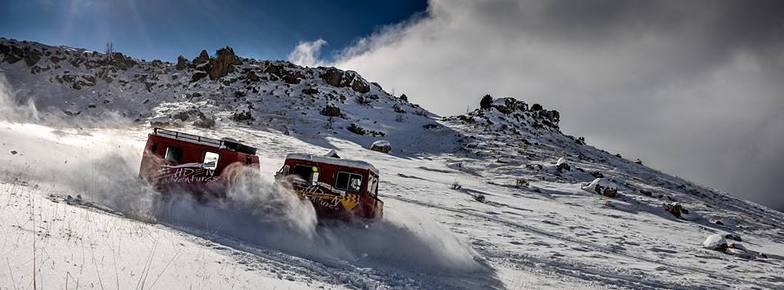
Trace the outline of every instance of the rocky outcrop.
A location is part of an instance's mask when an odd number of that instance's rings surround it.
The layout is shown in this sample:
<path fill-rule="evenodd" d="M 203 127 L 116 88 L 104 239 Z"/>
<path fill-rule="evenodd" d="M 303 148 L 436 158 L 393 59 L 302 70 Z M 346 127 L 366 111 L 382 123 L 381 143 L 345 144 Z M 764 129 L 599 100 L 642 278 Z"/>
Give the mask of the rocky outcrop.
<path fill-rule="evenodd" d="M 357 73 L 353 71 L 346 71 L 344 75 L 344 83 L 343 81 L 344 86 L 349 86 L 355 91 L 361 93 L 366 93 L 370 91 L 370 84 L 365 80 Z"/>
<path fill-rule="evenodd" d="M 335 87 L 349 87 L 353 90 L 360 93 L 366 93 L 370 91 L 370 84 L 354 71 L 344 71 L 334 68 L 329 68 L 319 76 L 328 84 Z"/>
<path fill-rule="evenodd" d="M 492 96 L 488 94 L 483 97 L 480 102 L 480 109 L 487 110 L 488 110 L 492 107 L 493 101 L 493 100 Z"/>
<path fill-rule="evenodd" d="M 217 56 L 212 63 L 209 71 L 209 75 L 211 80 L 215 80 L 227 75 L 229 73 L 234 71 L 234 66 L 241 64 L 239 57 L 236 56 L 232 48 L 228 47 L 217 50 Z"/>
<path fill-rule="evenodd" d="M 211 60 L 210 59 L 208 52 L 206 50 L 202 50 L 199 55 L 195 58 L 193 59 L 192 63 L 194 66 L 198 66 L 198 65 L 207 63 Z"/>
<path fill-rule="evenodd" d="M 124 55 L 124 54 L 117 52 L 113 52 L 105 58 L 101 65 L 110 65 L 122 70 L 126 70 L 131 68 L 137 65 L 138 63 L 130 57 Z"/>

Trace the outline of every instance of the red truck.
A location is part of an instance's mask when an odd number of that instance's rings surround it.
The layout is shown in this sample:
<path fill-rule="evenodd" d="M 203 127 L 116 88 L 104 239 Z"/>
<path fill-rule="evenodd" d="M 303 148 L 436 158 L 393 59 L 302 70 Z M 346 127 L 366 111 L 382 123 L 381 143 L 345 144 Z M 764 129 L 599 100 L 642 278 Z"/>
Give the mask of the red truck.
<path fill-rule="evenodd" d="M 225 198 L 225 188 L 234 169 L 240 166 L 249 166 L 260 170 L 259 158 L 256 154 L 256 148 L 248 146 L 230 138 L 218 139 L 209 138 L 170 130 L 156 128 L 149 134 L 142 157 L 139 175 L 163 193 L 168 193 L 174 191 L 182 191 L 191 193 L 198 199 L 210 197 Z"/>
<path fill-rule="evenodd" d="M 383 214 L 383 203 L 378 196 L 379 171 L 372 165 L 363 161 L 340 159 L 336 154 L 332 153 L 325 156 L 319 156 L 308 154 L 288 154 L 283 166 L 276 175 L 276 180 L 283 181 L 301 196 L 310 200 L 320 218 L 330 218 L 345 219 L 353 217 L 359 217 L 367 219 L 381 218 Z"/>

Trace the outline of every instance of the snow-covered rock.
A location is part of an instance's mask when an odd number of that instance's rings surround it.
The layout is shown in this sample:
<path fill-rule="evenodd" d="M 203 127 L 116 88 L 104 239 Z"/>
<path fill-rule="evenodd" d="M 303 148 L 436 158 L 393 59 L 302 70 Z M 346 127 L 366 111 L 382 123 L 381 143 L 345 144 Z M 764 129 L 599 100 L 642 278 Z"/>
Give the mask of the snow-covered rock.
<path fill-rule="evenodd" d="M 371 150 L 380 152 L 385 153 L 389 153 L 392 149 L 391 143 L 389 141 L 385 140 L 378 140 L 374 142 L 373 142 L 370 147 Z"/>
<path fill-rule="evenodd" d="M 726 239 L 720 234 L 715 234 L 708 236 L 702 244 L 704 248 L 712 250 L 723 251 L 727 249 L 728 245 Z"/>
<path fill-rule="evenodd" d="M 556 169 L 560 172 L 567 171 L 571 169 L 571 167 L 567 161 L 564 157 L 562 157 L 558 159 L 556 163 Z"/>
<path fill-rule="evenodd" d="M 592 193 L 603 195 L 607 197 L 613 197 L 617 196 L 618 192 L 618 186 L 614 182 L 607 180 L 603 178 L 596 178 L 591 182 L 583 186 L 582 185 L 582 189 Z"/>

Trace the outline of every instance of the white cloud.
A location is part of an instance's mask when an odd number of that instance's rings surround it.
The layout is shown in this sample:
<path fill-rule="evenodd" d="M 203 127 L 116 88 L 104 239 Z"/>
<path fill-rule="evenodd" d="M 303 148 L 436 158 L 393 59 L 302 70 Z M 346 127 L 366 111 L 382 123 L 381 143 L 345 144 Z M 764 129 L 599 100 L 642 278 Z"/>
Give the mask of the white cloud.
<path fill-rule="evenodd" d="M 744 6 L 744 1 L 706 2 L 661 1 L 655 2 L 585 0 L 579 5 L 571 1 L 515 1 L 431 0 L 426 16 L 386 28 L 357 42 L 353 47 L 347 48 L 333 65 L 358 71 L 367 79 L 380 82 L 387 90 L 407 94 L 410 99 L 439 114 L 447 115 L 464 112 L 467 106 L 477 107 L 481 95 L 512 96 L 562 111 L 562 127 L 568 133 L 587 137 L 589 142 L 632 158 L 639 157 L 655 167 L 762 201 L 783 177 L 778 168 L 784 161 L 784 145 L 776 140 L 784 140 L 784 85 L 776 76 L 784 75 L 784 58 L 782 54 L 781 27 L 767 25 L 784 17 L 775 1 Z M 290 58 L 306 64 L 319 62 L 313 56 L 320 46 L 318 41 L 299 45 Z"/>
<path fill-rule="evenodd" d="M 292 63 L 303 66 L 318 66 L 326 64 L 319 59 L 319 54 L 320 50 L 323 46 L 328 45 L 326 41 L 322 39 L 318 39 L 310 42 L 299 42 L 293 51 L 289 54 L 288 59 Z"/>

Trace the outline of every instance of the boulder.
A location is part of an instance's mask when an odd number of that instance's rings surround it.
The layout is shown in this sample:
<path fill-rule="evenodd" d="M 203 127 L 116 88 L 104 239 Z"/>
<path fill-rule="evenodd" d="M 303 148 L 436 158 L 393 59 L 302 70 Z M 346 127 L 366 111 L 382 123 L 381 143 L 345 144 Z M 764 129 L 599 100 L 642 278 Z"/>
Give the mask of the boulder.
<path fill-rule="evenodd" d="M 321 78 L 328 84 L 335 87 L 340 87 L 342 83 L 344 72 L 336 68 L 332 67 L 333 68 L 328 68 L 326 72 L 320 75 Z"/>
<path fill-rule="evenodd" d="M 353 123 L 346 129 L 349 131 L 358 135 L 364 135 L 367 133 L 365 129 L 361 127 L 354 123 Z"/>
<path fill-rule="evenodd" d="M 188 60 L 184 57 L 180 55 L 177 59 L 177 63 L 174 67 L 178 70 L 184 70 L 189 64 Z"/>
<path fill-rule="evenodd" d="M 310 95 L 316 94 L 320 91 L 317 88 L 313 87 L 309 87 L 302 90 L 302 93 Z"/>
<path fill-rule="evenodd" d="M 370 91 L 370 86 L 364 79 L 358 78 L 352 82 L 351 86 L 352 90 L 353 90 L 360 93 L 366 93 Z"/>
<path fill-rule="evenodd" d="M 183 122 L 179 119 L 174 118 L 167 116 L 161 116 L 150 119 L 149 122 L 152 127 L 181 127 Z"/>
<path fill-rule="evenodd" d="M 360 93 L 366 93 L 370 91 L 370 87 L 369 83 L 360 76 L 357 72 L 353 71 L 344 71 L 341 83 L 341 87 L 349 87 L 353 90 Z"/>
<path fill-rule="evenodd" d="M 384 153 L 389 153 L 392 149 L 391 143 L 389 141 L 385 140 L 378 140 L 374 142 L 373 142 L 370 147 L 369 149 L 375 151 L 381 152 Z"/>
<path fill-rule="evenodd" d="M 195 82 L 209 75 L 205 72 L 201 71 L 197 71 L 192 75 L 191 82 Z"/>
<path fill-rule="evenodd" d="M 568 163 L 565 158 L 562 157 L 558 159 L 558 160 L 556 163 L 556 169 L 560 172 L 567 171 L 571 169 L 570 165 Z"/>
<path fill-rule="evenodd" d="M 290 74 L 287 74 L 282 77 L 282 80 L 288 84 L 299 84 L 300 82 L 300 78 L 294 75 Z"/>
<path fill-rule="evenodd" d="M 481 99 L 480 104 L 480 108 L 483 110 L 489 110 L 491 107 L 493 103 L 493 97 L 488 94 Z"/>
<path fill-rule="evenodd" d="M 234 53 L 233 49 L 228 46 L 217 51 L 217 56 L 210 69 L 209 72 L 210 79 L 213 80 L 220 78 L 227 75 L 229 73 L 234 71 L 234 65 L 237 65 L 241 63 L 238 57 Z"/>
<path fill-rule="evenodd" d="M 253 114 L 249 111 L 243 111 L 239 112 L 234 112 L 232 116 L 231 115 L 231 119 L 237 122 L 250 121 L 251 121 L 255 120 L 252 115 Z"/>
<path fill-rule="evenodd" d="M 401 105 L 396 103 L 396 104 L 393 105 L 393 110 L 395 113 L 399 113 L 402 114 L 406 113 L 405 109 Z"/>
<path fill-rule="evenodd" d="M 677 203 L 667 203 L 663 204 L 664 209 L 668 212 L 672 214 L 674 216 L 678 218 L 683 218 L 683 214 L 688 214 L 688 210 L 686 209 L 680 204 L 676 202 Z"/>
<path fill-rule="evenodd" d="M 214 118 L 213 117 L 209 117 L 205 114 L 199 110 L 198 114 L 198 118 L 193 123 L 194 126 L 204 128 L 211 129 L 215 127 L 216 122 Z"/>
<path fill-rule="evenodd" d="M 252 70 L 248 72 L 246 77 L 249 81 L 256 82 L 260 80 L 259 76 L 253 71 Z"/>
<path fill-rule="evenodd" d="M 742 239 L 740 235 L 736 234 L 728 234 L 724 235 L 724 238 L 729 240 L 740 241 L 738 242 L 742 241 Z"/>

